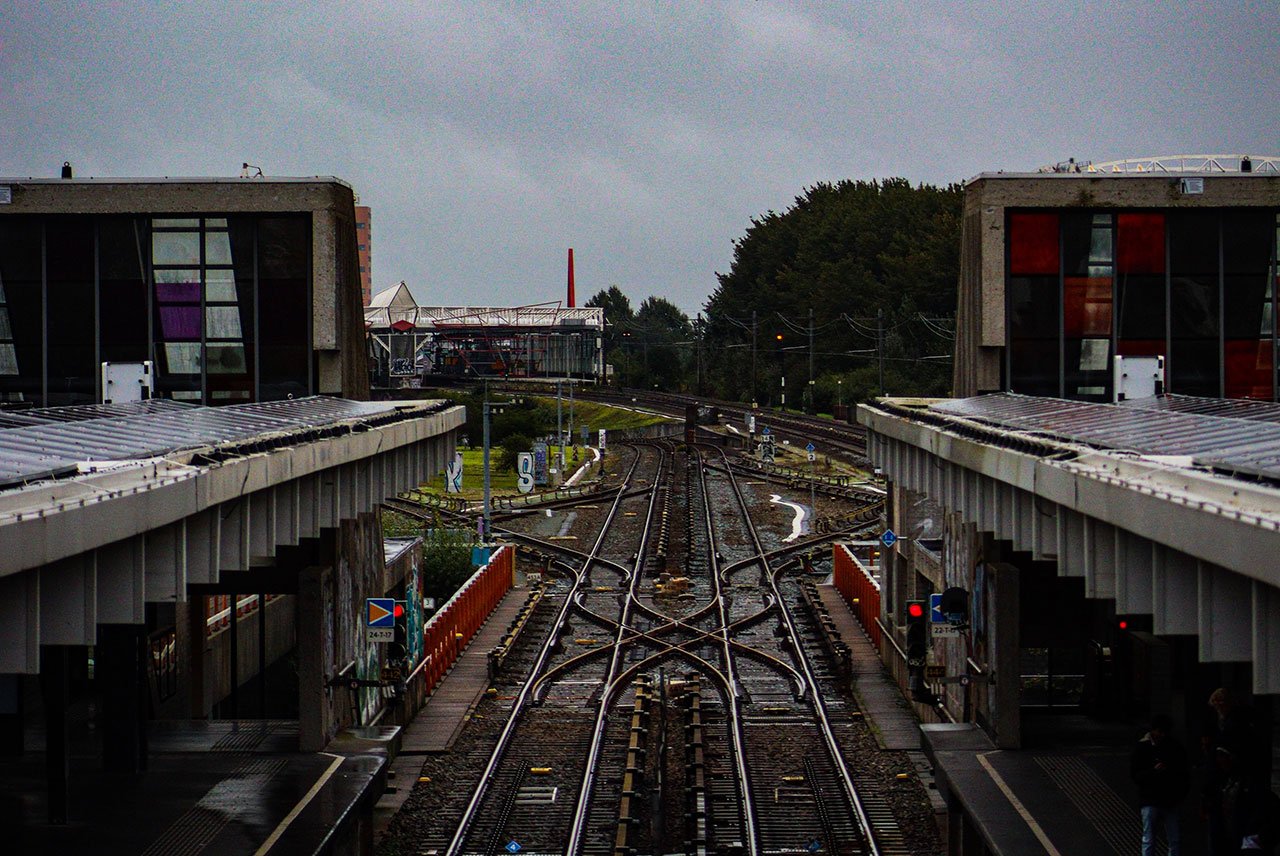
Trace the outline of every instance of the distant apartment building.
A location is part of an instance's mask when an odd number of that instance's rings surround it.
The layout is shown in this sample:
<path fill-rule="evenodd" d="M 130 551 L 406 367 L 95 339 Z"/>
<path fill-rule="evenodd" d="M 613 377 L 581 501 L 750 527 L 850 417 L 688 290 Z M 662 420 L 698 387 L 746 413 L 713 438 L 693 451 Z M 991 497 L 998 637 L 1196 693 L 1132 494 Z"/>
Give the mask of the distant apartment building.
<path fill-rule="evenodd" d="M 356 205 L 355 212 L 358 259 L 363 306 L 369 306 L 371 299 L 371 207 Z"/>

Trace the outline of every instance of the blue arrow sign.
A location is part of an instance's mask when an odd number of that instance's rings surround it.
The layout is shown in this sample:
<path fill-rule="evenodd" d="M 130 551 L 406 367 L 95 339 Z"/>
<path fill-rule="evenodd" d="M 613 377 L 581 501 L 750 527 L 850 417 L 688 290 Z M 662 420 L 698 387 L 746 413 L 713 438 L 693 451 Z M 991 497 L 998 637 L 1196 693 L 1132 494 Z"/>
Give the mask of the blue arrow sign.
<path fill-rule="evenodd" d="M 811 453 L 815 451 L 815 446 L 811 442 L 806 445 L 806 451 Z"/>
<path fill-rule="evenodd" d="M 504 849 L 513 854 L 520 852 L 522 850 L 522 846 L 514 840 L 510 840 Z"/>
<path fill-rule="evenodd" d="M 880 540 L 886 548 L 890 548 L 895 544 L 899 537 L 890 529 L 886 529 L 882 535 Z"/>
<path fill-rule="evenodd" d="M 768 435 L 770 434 L 770 430 L 768 426 L 764 426 L 762 429 L 761 433 L 764 435 Z"/>
<path fill-rule="evenodd" d="M 366 598 L 366 628 L 395 628 L 395 598 Z"/>
<path fill-rule="evenodd" d="M 941 601 L 942 595 L 939 593 L 931 593 L 929 597 L 930 607 L 930 621 L 934 624 L 940 624 L 949 623 L 947 617 L 941 612 Z"/>

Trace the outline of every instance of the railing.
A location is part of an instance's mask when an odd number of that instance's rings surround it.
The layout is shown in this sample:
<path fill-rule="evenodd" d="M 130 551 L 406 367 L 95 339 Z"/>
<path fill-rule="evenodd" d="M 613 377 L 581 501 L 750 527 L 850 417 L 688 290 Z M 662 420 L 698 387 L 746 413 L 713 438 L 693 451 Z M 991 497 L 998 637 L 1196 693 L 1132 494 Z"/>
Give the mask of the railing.
<path fill-rule="evenodd" d="M 206 598 L 206 637 L 213 637 L 230 626 L 232 595 L 214 595 Z M 236 596 L 236 620 L 258 611 L 258 594 Z M 266 594 L 266 602 L 270 603 L 283 595 Z"/>
<path fill-rule="evenodd" d="M 844 545 L 836 544 L 833 548 L 833 585 L 848 604 L 877 650 L 882 647 L 882 630 L 879 622 L 881 593 L 880 586 Z"/>
<path fill-rule="evenodd" d="M 492 555 L 489 562 L 478 570 L 423 627 L 424 659 L 410 676 L 409 680 L 420 678 L 423 682 L 422 692 L 429 695 L 439 683 L 512 585 L 514 570 L 514 546 L 504 546 Z"/>

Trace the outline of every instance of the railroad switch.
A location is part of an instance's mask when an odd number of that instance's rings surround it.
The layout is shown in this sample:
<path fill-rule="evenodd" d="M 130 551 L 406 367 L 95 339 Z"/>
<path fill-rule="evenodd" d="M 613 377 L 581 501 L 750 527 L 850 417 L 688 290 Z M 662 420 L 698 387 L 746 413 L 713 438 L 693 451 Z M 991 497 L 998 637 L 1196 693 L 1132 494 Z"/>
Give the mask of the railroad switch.
<path fill-rule="evenodd" d="M 530 767 L 529 772 L 533 775 L 549 775 L 552 771 L 553 767 Z"/>

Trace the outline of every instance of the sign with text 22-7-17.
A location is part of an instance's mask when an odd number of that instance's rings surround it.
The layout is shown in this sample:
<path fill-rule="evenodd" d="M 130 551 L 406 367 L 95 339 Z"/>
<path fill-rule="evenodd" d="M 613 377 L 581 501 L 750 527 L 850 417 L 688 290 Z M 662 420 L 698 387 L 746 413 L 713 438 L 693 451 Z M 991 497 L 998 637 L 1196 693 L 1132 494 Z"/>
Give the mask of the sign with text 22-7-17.
<path fill-rule="evenodd" d="M 519 452 L 517 456 L 517 489 L 522 494 L 527 494 L 531 492 L 534 486 L 534 457 L 532 452 Z"/>
<path fill-rule="evenodd" d="M 548 445 L 544 442 L 538 442 L 534 444 L 532 453 L 533 457 L 533 469 L 534 481 L 536 485 L 547 485 L 549 476 L 548 469 Z"/>

